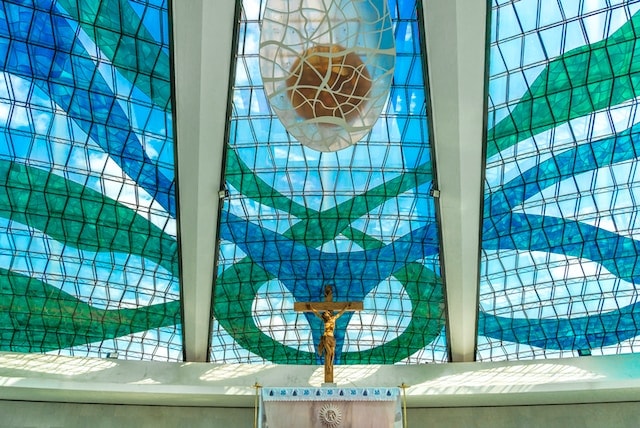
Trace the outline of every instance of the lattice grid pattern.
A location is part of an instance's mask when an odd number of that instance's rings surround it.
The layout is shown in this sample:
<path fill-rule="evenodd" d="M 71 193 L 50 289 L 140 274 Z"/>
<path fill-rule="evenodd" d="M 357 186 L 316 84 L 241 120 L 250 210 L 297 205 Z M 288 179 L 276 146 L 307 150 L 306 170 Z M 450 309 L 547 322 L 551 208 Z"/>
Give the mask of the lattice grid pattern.
<path fill-rule="evenodd" d="M 0 4 L 0 320 L 0 350 L 95 356 L 115 352 L 128 359 L 182 360 L 182 350 L 175 213 L 176 215 L 169 63 L 169 27 L 166 1 L 88 0 L 46 0 L 35 2 L 5 1 Z"/>
<path fill-rule="evenodd" d="M 381 115 L 369 133 L 353 146 L 334 152 L 321 152 L 305 147 L 291 137 L 271 109 L 263 89 L 259 67 L 260 25 L 265 2 L 244 0 L 238 35 L 239 39 L 232 99 L 233 105 L 225 177 L 228 194 L 221 213 L 218 273 L 214 290 L 214 316 L 210 359 L 215 362 L 266 362 L 311 364 L 319 362 L 314 352 L 323 327 L 314 315 L 297 315 L 293 310 L 294 301 L 321 300 L 325 284 L 335 283 L 334 300 L 363 300 L 365 310 L 354 315 L 344 315 L 338 320 L 336 364 L 418 362 L 446 361 L 442 282 L 440 276 L 439 247 L 434 200 L 429 195 L 433 175 L 426 112 L 426 96 L 420 36 L 421 26 L 415 0 L 388 1 L 396 52 L 396 61 L 390 96 Z"/>
<path fill-rule="evenodd" d="M 640 247 L 637 217 L 640 177 L 638 173 L 638 88 L 640 65 L 637 50 L 640 25 L 640 2 L 536 1 L 493 1 L 491 15 L 488 127 L 478 349 L 478 360 L 523 359 L 574 356 L 586 351 L 597 355 L 638 351 L 637 264 Z"/>
<path fill-rule="evenodd" d="M 328 2 L 317 0 L 294 1 L 282 0 L 269 0 L 265 5 L 260 32 L 260 69 L 265 92 L 273 110 L 292 136 L 305 146 L 322 151 L 336 151 L 355 143 L 367 134 L 378 118 L 388 98 L 390 84 L 393 76 L 395 53 L 393 31 L 389 12 L 384 1 L 372 0 L 357 2 L 342 0 Z"/>

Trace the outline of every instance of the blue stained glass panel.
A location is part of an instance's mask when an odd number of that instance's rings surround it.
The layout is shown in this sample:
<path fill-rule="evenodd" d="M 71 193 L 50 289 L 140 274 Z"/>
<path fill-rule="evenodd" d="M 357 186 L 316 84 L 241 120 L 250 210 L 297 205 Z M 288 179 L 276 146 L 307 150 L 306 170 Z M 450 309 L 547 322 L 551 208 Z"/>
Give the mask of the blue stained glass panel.
<path fill-rule="evenodd" d="M 637 95 L 639 62 L 635 50 L 640 22 L 640 3 L 624 2 L 613 5 L 559 0 L 550 2 L 523 1 L 493 2 L 491 9 L 488 124 L 478 342 L 478 360 L 526 359 L 637 352 L 640 321 L 636 291 L 640 225 L 636 221 L 639 182 L 637 177 L 638 103 Z"/>
<path fill-rule="evenodd" d="M 177 243 L 168 32 L 169 16 L 166 3 L 155 0 L 111 0 L 99 2 L 84 0 L 45 0 L 37 2 L 4 1 L 0 6 L 0 314 L 0 350 L 94 356 L 116 353 L 121 357 L 131 359 L 182 360 L 182 350 Z"/>
<path fill-rule="evenodd" d="M 271 362 L 295 364 L 313 364 L 321 362 L 315 351 L 324 327 L 315 315 L 294 312 L 294 302 L 322 300 L 325 285 L 333 285 L 335 301 L 363 301 L 364 311 L 346 314 L 337 320 L 336 336 L 336 364 L 376 364 L 442 362 L 448 359 L 445 339 L 443 286 L 440 274 L 439 243 L 435 204 L 430 192 L 433 174 L 427 115 L 427 97 L 420 37 L 422 25 L 420 4 L 413 0 L 393 0 L 386 2 L 391 17 L 396 53 L 396 63 L 389 97 L 382 113 L 368 134 L 355 144 L 338 151 L 322 152 L 302 145 L 291 136 L 274 113 L 265 96 L 258 63 L 259 28 L 268 1 L 243 0 L 240 20 L 225 180 L 229 195 L 222 208 L 217 278 L 214 285 L 214 315 L 210 357 L 213 362 Z"/>

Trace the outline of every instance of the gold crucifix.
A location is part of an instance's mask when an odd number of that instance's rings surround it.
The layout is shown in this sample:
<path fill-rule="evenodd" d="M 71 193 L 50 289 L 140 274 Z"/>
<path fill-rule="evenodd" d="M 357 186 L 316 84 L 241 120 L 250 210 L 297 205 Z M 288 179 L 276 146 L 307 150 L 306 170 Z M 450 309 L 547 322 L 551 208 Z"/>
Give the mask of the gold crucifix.
<path fill-rule="evenodd" d="M 312 312 L 324 322 L 324 330 L 319 343 L 317 351 L 321 358 L 324 353 L 324 383 L 333 383 L 333 364 L 335 356 L 335 351 L 336 343 L 334 335 L 335 325 L 336 320 L 346 311 L 359 311 L 363 309 L 363 302 L 333 302 L 333 293 L 331 285 L 325 286 L 325 300 L 322 302 L 294 302 L 294 310 L 297 312 Z"/>

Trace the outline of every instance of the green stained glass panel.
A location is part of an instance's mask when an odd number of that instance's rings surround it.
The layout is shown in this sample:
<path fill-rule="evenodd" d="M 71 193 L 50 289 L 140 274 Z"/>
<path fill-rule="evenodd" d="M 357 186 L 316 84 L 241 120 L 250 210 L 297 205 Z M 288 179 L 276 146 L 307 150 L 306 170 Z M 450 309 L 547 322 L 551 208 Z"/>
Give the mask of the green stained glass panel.
<path fill-rule="evenodd" d="M 390 94 L 383 110 L 370 132 L 354 145 L 334 152 L 320 152 L 302 145 L 289 135 L 265 98 L 258 62 L 259 29 L 267 3 L 245 0 L 242 4 L 232 98 L 233 102 L 224 178 L 229 195 L 222 208 L 219 237 L 217 277 L 214 286 L 214 312 L 210 359 L 215 362 L 270 362 L 296 364 L 314 364 L 320 361 L 314 353 L 323 327 L 315 315 L 294 313 L 294 302 L 322 300 L 324 285 L 333 284 L 335 301 L 364 301 L 364 311 L 342 315 L 336 327 L 336 364 L 379 364 L 439 362 L 447 360 L 443 288 L 440 272 L 439 243 L 435 204 L 430 194 L 433 176 L 428 127 L 424 58 L 420 40 L 422 25 L 420 5 L 413 0 L 373 1 L 377 8 L 387 6 L 391 16 L 396 59 Z"/>
<path fill-rule="evenodd" d="M 128 359 L 182 360 L 178 261 L 175 216 L 176 212 L 169 65 L 168 11 L 166 2 L 157 0 L 45 1 L 35 3 L 7 1 L 0 7 L 0 230 L 0 309 L 3 319 L 0 329 L 0 350 L 102 357 L 115 352 Z"/>
<path fill-rule="evenodd" d="M 488 124 L 478 342 L 478 360 L 522 359 L 576 356 L 586 351 L 595 354 L 638 352 L 637 262 L 640 249 L 636 219 L 639 178 L 637 174 L 639 59 L 637 50 L 640 19 L 640 4 L 634 2 L 596 3 L 564 1 L 539 2 L 526 0 L 491 3 Z"/>

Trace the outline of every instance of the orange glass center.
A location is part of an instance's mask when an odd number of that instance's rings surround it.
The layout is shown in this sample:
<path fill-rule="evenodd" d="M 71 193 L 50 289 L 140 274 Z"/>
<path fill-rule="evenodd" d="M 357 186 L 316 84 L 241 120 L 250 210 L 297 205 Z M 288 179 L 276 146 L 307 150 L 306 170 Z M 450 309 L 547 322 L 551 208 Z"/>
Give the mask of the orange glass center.
<path fill-rule="evenodd" d="M 286 81 L 288 96 L 297 113 L 305 119 L 309 119 L 321 117 L 338 117 L 350 121 L 359 115 L 361 107 L 366 100 L 372 84 L 371 78 L 364 64 L 358 55 L 352 52 L 345 54 L 343 46 L 335 45 L 318 45 L 305 51 L 296 61 L 291 68 L 291 74 Z"/>

